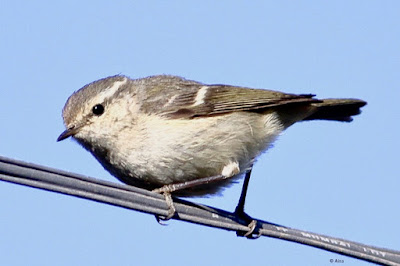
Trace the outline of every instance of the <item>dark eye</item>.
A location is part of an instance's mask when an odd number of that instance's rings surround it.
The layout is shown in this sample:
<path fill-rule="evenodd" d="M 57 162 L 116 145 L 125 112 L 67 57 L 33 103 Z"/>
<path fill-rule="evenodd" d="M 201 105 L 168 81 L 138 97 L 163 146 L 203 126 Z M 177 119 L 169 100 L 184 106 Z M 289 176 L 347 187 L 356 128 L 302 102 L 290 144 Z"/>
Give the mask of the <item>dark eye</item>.
<path fill-rule="evenodd" d="M 95 105 L 92 109 L 93 114 L 94 114 L 98 116 L 102 115 L 104 112 L 104 106 L 100 104 Z"/>

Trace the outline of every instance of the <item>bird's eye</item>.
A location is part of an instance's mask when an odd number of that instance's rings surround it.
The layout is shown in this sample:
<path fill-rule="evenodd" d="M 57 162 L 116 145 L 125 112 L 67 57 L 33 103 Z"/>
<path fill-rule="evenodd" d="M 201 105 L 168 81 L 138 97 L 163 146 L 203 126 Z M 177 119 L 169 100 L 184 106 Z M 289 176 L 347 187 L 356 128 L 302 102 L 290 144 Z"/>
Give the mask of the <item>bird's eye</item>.
<path fill-rule="evenodd" d="M 103 114 L 104 112 L 104 106 L 100 104 L 96 104 L 98 105 L 95 105 L 92 109 L 93 114 L 99 116 Z"/>

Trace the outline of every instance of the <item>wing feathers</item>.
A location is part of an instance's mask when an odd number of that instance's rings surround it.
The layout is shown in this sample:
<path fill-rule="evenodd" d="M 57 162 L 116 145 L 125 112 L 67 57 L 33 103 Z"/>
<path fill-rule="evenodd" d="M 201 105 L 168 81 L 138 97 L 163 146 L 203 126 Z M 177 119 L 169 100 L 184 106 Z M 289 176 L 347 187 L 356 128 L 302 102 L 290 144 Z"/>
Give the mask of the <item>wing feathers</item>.
<path fill-rule="evenodd" d="M 298 95 L 292 94 L 287 94 L 274 91 L 221 85 L 192 85 L 190 91 L 183 93 L 175 98 L 165 110 L 162 110 L 162 114 L 171 118 L 190 118 L 208 115 L 212 115 L 238 111 L 254 111 L 287 104 L 298 103 L 304 103 L 319 102 L 318 100 L 311 98 L 315 95 L 309 94 Z"/>

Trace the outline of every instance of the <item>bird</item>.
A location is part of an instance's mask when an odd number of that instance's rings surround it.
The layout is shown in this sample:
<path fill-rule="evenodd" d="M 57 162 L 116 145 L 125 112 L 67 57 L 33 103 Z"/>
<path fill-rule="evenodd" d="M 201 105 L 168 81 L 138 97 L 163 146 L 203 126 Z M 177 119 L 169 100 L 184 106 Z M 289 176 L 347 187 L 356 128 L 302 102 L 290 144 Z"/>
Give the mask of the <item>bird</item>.
<path fill-rule="evenodd" d="M 108 172 L 124 183 L 164 194 L 169 210 L 165 220 L 174 216 L 175 210 L 171 195 L 186 197 L 220 194 L 223 189 L 229 187 L 245 174 L 245 182 L 236 212 L 243 214 L 244 201 L 252 167 L 258 156 L 268 149 L 281 133 L 296 122 L 315 120 L 324 120 L 350 122 L 366 103 L 364 100 L 349 98 L 339 99 L 317 99 L 314 94 L 295 94 L 269 90 L 219 84 L 207 84 L 173 75 L 158 75 L 135 79 L 122 75 L 114 75 L 90 83 L 73 93 L 68 99 L 63 109 L 62 114 L 66 130 L 58 137 L 58 141 L 71 137 L 92 154 Z"/>

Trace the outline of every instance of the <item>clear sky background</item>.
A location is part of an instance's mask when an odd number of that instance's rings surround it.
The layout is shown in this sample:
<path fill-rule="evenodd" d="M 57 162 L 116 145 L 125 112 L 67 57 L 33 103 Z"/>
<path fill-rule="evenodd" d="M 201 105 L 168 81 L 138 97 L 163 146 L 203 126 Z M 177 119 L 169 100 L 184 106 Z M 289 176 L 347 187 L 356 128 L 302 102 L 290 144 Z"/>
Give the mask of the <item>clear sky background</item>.
<path fill-rule="evenodd" d="M 0 155 L 117 182 L 91 155 L 70 139 L 57 144 L 56 138 L 64 129 L 61 114 L 65 101 L 75 90 L 96 79 L 120 73 L 135 78 L 158 74 L 173 74 L 208 83 L 220 83 L 278 90 L 295 93 L 314 93 L 321 97 L 354 97 L 369 101 L 363 112 L 350 124 L 334 122 L 308 122 L 296 124 L 282 135 L 271 149 L 263 155 L 255 166 L 246 203 L 246 211 L 254 217 L 287 226 L 381 247 L 400 250 L 399 206 L 400 202 L 399 140 L 400 58 L 400 1 L 102 1 L 15 1 L 6 0 L 0 3 Z M 343 259 L 346 265 L 366 265 L 360 261 L 313 248 L 270 238 L 261 238 L 255 241 L 237 237 L 234 233 L 171 220 L 168 226 L 158 226 L 153 216 L 89 201 L 12 184 L 0 182 L 0 265 L 330 265 L 329 259 Z M 234 210 L 242 186 L 239 184 L 225 191 L 224 196 L 192 200 L 227 210 Z"/>

